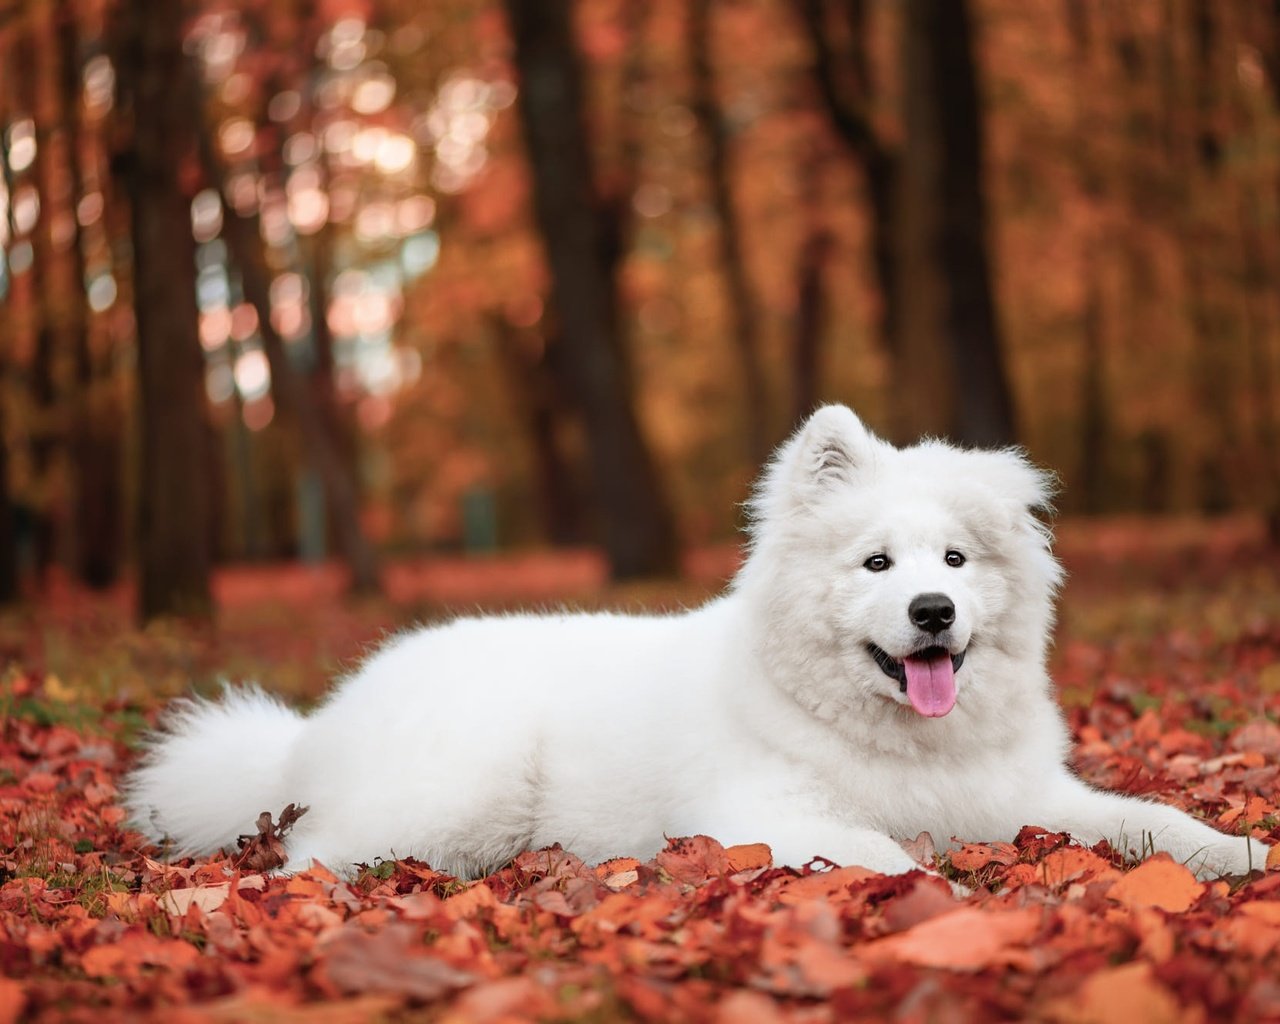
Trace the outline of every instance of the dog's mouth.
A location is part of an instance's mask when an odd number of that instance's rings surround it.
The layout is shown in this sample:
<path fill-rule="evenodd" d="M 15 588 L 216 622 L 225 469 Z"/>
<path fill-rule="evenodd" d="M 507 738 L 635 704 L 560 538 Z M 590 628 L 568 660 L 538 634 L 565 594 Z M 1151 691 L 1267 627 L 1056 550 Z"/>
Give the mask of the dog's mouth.
<path fill-rule="evenodd" d="M 896 659 L 874 643 L 867 643 L 867 650 L 885 674 L 899 683 L 901 693 L 905 694 L 912 707 L 924 717 L 942 717 L 951 711 L 956 701 L 955 675 L 965 660 L 967 648 L 955 655 L 939 645 L 927 647 L 901 660 Z"/>

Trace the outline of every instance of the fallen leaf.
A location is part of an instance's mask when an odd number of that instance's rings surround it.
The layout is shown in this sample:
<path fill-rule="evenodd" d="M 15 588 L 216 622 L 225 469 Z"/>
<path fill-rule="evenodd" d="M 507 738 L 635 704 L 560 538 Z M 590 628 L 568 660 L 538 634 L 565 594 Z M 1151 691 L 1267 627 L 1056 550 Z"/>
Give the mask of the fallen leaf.
<path fill-rule="evenodd" d="M 964 906 L 943 915 L 933 917 L 899 934 L 875 941 L 866 947 L 866 956 L 878 959 L 960 971 L 977 971 L 1002 963 L 1009 948 L 1027 943 L 1040 929 L 1043 914 L 1038 908 L 986 909 Z"/>
<path fill-rule="evenodd" d="M 26 1006 L 27 1000 L 23 984 L 15 980 L 6 978 L 0 978 L 0 1024 L 14 1024 L 21 1016 Z"/>
<path fill-rule="evenodd" d="M 950 862 L 956 870 L 970 872 L 978 871 L 993 863 L 1007 866 L 1015 864 L 1018 859 L 1018 850 L 1010 843 L 979 843 L 963 845 L 949 854 Z"/>
<path fill-rule="evenodd" d="M 772 852 L 770 847 L 763 843 L 737 845 L 725 848 L 724 852 L 729 864 L 729 870 L 734 873 L 772 866 Z"/>
<path fill-rule="evenodd" d="M 1199 1018 L 1194 1014 L 1184 1014 L 1176 997 L 1154 977 L 1149 963 L 1137 962 L 1097 972 L 1085 979 L 1076 994 L 1053 1001 L 1045 1007 L 1045 1017 L 1059 1024 L 1186 1024 Z"/>
<path fill-rule="evenodd" d="M 1189 869 L 1174 860 L 1166 853 L 1158 853 L 1131 870 L 1110 888 L 1108 895 L 1114 900 L 1129 908 L 1147 906 L 1154 907 L 1175 913 L 1185 912 L 1200 898 L 1204 890 Z"/>
<path fill-rule="evenodd" d="M 203 913 L 207 913 L 222 905 L 228 898 L 231 883 L 222 884 L 170 890 L 159 895 L 159 905 L 169 914 L 180 917 L 185 915 L 190 907 L 195 906 Z"/>
<path fill-rule="evenodd" d="M 421 1001 L 431 1001 L 475 981 L 474 975 L 458 969 L 428 953 L 420 938 L 420 931 L 409 925 L 396 922 L 386 925 L 376 932 L 365 932 L 358 926 L 346 926 L 318 949 L 316 973 L 321 984 L 343 994 L 376 994 L 399 995 Z"/>
<path fill-rule="evenodd" d="M 289 803 L 281 812 L 278 824 L 273 822 L 271 812 L 265 811 L 260 814 L 256 823 L 257 831 L 256 835 L 242 835 L 236 840 L 240 851 L 235 863 L 238 869 L 260 872 L 271 871 L 283 867 L 288 860 L 283 840 L 299 818 L 306 814 L 310 808 Z"/>
<path fill-rule="evenodd" d="M 193 965 L 200 960 L 200 952 L 186 941 L 167 941 L 148 932 L 139 932 L 128 935 L 117 942 L 96 946 L 88 950 L 81 959 L 81 969 L 91 977 L 135 977 L 142 966 L 182 969 Z"/>
<path fill-rule="evenodd" d="M 669 838 L 666 847 L 656 855 L 655 862 L 675 881 L 698 886 L 709 879 L 722 876 L 730 872 L 730 863 L 724 848 L 716 841 L 707 836 L 697 835 L 691 837 Z"/>

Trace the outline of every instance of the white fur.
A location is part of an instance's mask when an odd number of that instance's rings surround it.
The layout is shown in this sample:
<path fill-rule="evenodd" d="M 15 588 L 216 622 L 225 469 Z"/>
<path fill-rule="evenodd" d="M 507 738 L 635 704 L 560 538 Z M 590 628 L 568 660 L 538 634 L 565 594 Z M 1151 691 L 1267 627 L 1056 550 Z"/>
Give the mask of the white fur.
<path fill-rule="evenodd" d="M 1224 835 L 1171 807 L 1088 788 L 1064 766 L 1070 744 L 1044 668 L 1054 593 L 1061 575 L 1034 509 L 1046 503 L 1050 481 L 1017 451 L 965 451 L 935 440 L 899 450 L 876 438 L 843 406 L 821 408 L 779 451 L 755 493 L 750 555 L 728 592 L 695 611 L 666 616 L 556 614 L 471 618 L 403 634 L 386 645 L 304 719 L 256 691 L 181 705 L 126 786 L 132 822 L 154 839 L 171 836 L 182 850 L 207 853 L 252 830 L 257 814 L 295 802 L 310 807 L 287 840 L 291 869 L 318 860 L 334 868 L 409 854 L 450 872 L 478 876 L 521 851 L 558 842 L 589 860 L 654 854 L 669 836 L 706 833 L 726 844 L 766 841 L 780 864 L 802 865 L 816 855 L 894 873 L 917 867 L 896 841 L 928 830 L 936 839 L 1009 840 L 1027 823 L 1070 832 L 1086 844 L 1105 838 L 1135 851 L 1166 850 L 1204 875 L 1242 872 L 1265 861 L 1265 845 Z M 871 641 L 897 659 L 921 649 L 927 639 L 907 618 L 907 604 L 921 592 L 946 592 L 956 605 L 956 624 L 934 641 L 968 654 L 956 677 L 957 704 L 945 718 L 923 718 L 866 651 Z M 863 563 L 876 552 L 890 555 L 893 568 L 873 574 Z M 948 549 L 968 558 L 958 569 L 945 563 Z"/>

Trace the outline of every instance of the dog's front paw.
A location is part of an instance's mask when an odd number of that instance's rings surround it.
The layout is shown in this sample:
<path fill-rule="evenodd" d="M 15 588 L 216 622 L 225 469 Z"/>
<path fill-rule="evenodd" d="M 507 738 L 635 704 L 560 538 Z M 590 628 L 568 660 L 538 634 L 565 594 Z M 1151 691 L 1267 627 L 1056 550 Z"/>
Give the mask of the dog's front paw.
<path fill-rule="evenodd" d="M 1260 841 L 1250 838 L 1224 836 L 1194 853 L 1185 862 L 1200 880 L 1210 880 L 1222 877 L 1243 876 L 1253 871 L 1265 871 L 1269 847 Z"/>

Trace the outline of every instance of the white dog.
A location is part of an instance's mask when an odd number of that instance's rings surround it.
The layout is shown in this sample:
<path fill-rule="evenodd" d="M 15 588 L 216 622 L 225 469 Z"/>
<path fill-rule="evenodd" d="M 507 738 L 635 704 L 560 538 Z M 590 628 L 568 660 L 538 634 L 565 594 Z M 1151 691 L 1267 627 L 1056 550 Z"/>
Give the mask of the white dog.
<path fill-rule="evenodd" d="M 229 691 L 221 702 L 187 701 L 178 706 L 126 787 L 132 821 L 153 839 L 170 838 L 183 851 L 204 853 L 233 844 L 261 812 L 296 803 L 310 807 L 287 840 L 290 870 L 318 861 L 337 869 L 409 854 L 451 873 L 475 877 L 527 850 L 558 842 L 588 860 L 655 854 L 668 836 L 707 834 L 727 844 L 766 842 L 778 864 L 800 865 L 817 856 L 893 874 L 919 867 L 896 842 L 927 830 L 937 839 L 1009 840 L 1027 823 L 1065 831 L 1089 845 L 1103 838 L 1130 852 L 1165 850 L 1204 876 L 1262 867 L 1268 847 L 1254 840 L 1224 835 L 1169 806 L 1092 789 L 1063 765 L 1071 747 L 1044 667 L 1060 570 L 1033 510 L 1046 503 L 1049 481 L 1016 451 L 965 451 L 934 440 L 900 450 L 876 438 L 845 406 L 821 408 L 779 451 L 755 491 L 750 555 L 726 594 L 691 612 L 661 616 L 570 614 L 467 618 L 395 637 L 305 718 L 255 689 Z"/>

